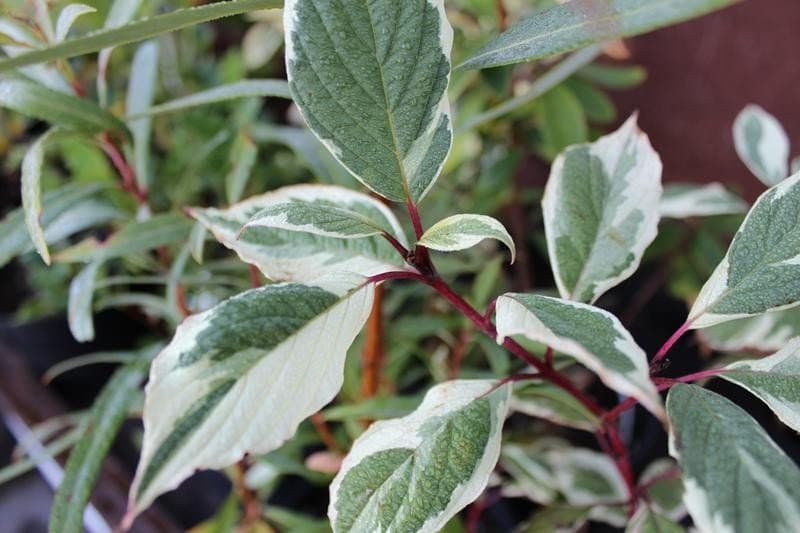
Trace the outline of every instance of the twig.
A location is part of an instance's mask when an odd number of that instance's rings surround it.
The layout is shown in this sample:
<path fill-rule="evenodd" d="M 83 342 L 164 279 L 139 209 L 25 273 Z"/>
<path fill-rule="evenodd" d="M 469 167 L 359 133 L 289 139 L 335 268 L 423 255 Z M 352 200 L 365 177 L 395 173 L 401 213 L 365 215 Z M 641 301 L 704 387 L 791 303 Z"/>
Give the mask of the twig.
<path fill-rule="evenodd" d="M 343 455 L 343 451 L 336 440 L 322 413 L 318 412 L 310 417 L 310 419 L 321 439 L 329 451 L 335 452 L 336 454 Z"/>
<path fill-rule="evenodd" d="M 384 359 L 383 348 L 383 335 L 382 314 L 384 287 L 380 285 L 375 287 L 375 295 L 372 310 L 367 322 L 364 347 L 362 353 L 362 385 L 361 390 L 363 398 L 370 398 L 376 396 L 380 383 L 380 377 Z"/>

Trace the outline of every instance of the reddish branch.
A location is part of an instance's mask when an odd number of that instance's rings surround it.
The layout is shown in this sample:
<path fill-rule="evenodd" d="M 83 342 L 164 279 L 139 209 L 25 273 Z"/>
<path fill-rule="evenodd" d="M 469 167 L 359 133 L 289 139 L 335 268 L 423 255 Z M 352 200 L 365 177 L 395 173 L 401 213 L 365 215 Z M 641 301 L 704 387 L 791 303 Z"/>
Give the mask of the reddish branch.
<path fill-rule="evenodd" d="M 312 415 L 310 419 L 322 441 L 328 449 L 330 451 L 343 456 L 343 453 L 324 417 L 319 411 L 317 414 Z"/>
<path fill-rule="evenodd" d="M 148 201 L 147 191 L 143 190 L 138 186 L 134 169 L 128 162 L 107 133 L 102 133 L 99 138 L 101 149 L 104 151 L 122 179 L 122 189 L 132 195 L 139 205 L 146 205 Z"/>
<path fill-rule="evenodd" d="M 384 356 L 383 349 L 383 337 L 382 308 L 384 288 L 380 285 L 375 288 L 375 296 L 372 310 L 367 322 L 364 347 L 362 353 L 362 397 L 367 398 L 374 397 L 378 391 Z"/>
<path fill-rule="evenodd" d="M 262 513 L 262 507 L 257 493 L 246 485 L 246 476 L 250 466 L 249 459 L 245 457 L 237 463 L 236 467 L 237 471 L 235 478 L 235 487 L 239 496 L 243 509 L 243 516 L 240 524 L 243 529 L 247 529 L 257 522 L 260 518 Z"/>

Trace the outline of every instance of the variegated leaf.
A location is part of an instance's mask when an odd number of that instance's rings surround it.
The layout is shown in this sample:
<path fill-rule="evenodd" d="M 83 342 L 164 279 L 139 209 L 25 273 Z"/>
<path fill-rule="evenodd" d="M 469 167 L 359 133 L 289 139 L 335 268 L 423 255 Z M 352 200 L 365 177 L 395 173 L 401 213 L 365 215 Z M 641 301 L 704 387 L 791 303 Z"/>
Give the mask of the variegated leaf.
<path fill-rule="evenodd" d="M 301 421 L 320 409 L 334 397 L 342 385 L 344 360 L 347 350 L 370 314 L 374 289 L 358 276 L 339 276 L 319 280 L 313 284 L 286 284 L 270 285 L 243 293 L 201 314 L 190 317 L 179 327 L 172 342 L 160 353 L 153 363 L 147 388 L 144 415 L 145 434 L 141 459 L 130 495 L 129 520 L 164 492 L 174 488 L 196 470 L 226 467 L 241 459 L 245 453 L 264 454 L 276 448 L 293 435 Z"/>
<path fill-rule="evenodd" d="M 665 186 L 660 206 L 661 218 L 669 218 L 682 219 L 692 217 L 701 217 L 730 214 L 746 213 L 749 208 L 748 204 L 738 196 L 719 183 L 712 183 L 704 185 L 690 184 L 669 184 Z"/>
<path fill-rule="evenodd" d="M 737 233 L 725 257 L 702 289 L 689 314 L 690 325 L 694 328 L 703 328 L 731 320 L 775 310 L 793 307 L 800 303 L 800 173 L 769 189 L 759 198 Z"/>
<path fill-rule="evenodd" d="M 731 352 L 742 351 L 753 351 L 768 354 L 774 353 L 784 347 L 789 340 L 800 335 L 800 309 L 794 308 L 786 310 L 775 311 L 722 323 L 699 331 L 699 337 L 705 345 L 714 350 Z"/>
<path fill-rule="evenodd" d="M 796 431 L 800 432 L 800 338 L 795 338 L 775 354 L 765 358 L 756 360 L 740 361 L 727 366 L 724 373 L 720 377 L 737 384 L 746 389 L 766 403 L 775 413 L 781 421 Z"/>
<path fill-rule="evenodd" d="M 680 525 L 670 519 L 651 509 L 646 502 L 640 502 L 638 510 L 630 520 L 625 530 L 625 533 L 684 533 L 686 530 Z"/>
<path fill-rule="evenodd" d="M 573 396 L 562 389 L 548 382 L 542 381 L 535 381 L 515 388 L 511 403 L 511 410 L 547 420 L 556 424 L 588 431 L 596 431 L 600 426 L 600 420 Z"/>
<path fill-rule="evenodd" d="M 514 262 L 516 251 L 513 239 L 501 222 L 491 217 L 483 215 L 465 214 L 459 214 L 447 218 L 438 222 L 429 228 L 420 239 L 418 244 L 429 249 L 448 252 L 467 249 L 476 245 L 485 239 L 494 239 L 506 245 L 511 253 L 511 262 Z"/>
<path fill-rule="evenodd" d="M 544 505 L 550 505 L 558 498 L 559 488 L 552 466 L 547 460 L 541 449 L 535 446 L 524 447 L 517 444 L 508 443 L 503 445 L 501 452 L 500 463 L 503 469 L 513 478 L 515 487 L 523 495 L 532 501 Z"/>
<path fill-rule="evenodd" d="M 496 381 L 450 381 L 432 388 L 416 411 L 403 418 L 375 423 L 355 442 L 330 488 L 331 498 L 329 517 L 335 532 L 438 531 L 459 511 L 478 497 L 485 487 L 499 455 L 501 432 L 507 410 L 510 387 L 506 385 L 494 390 Z"/>
<path fill-rule="evenodd" d="M 332 272 L 352 272 L 369 276 L 389 271 L 409 269 L 404 259 L 386 240 L 378 235 L 361 239 L 346 239 L 320 236 L 305 232 L 255 226 L 241 232 L 242 227 L 267 206 L 285 203 L 300 192 L 307 190 L 307 186 L 289 186 L 276 191 L 248 199 L 225 210 L 211 209 L 192 209 L 191 214 L 216 236 L 218 241 L 236 252 L 242 260 L 258 267 L 269 279 L 281 281 L 307 281 Z M 382 212 L 398 238 L 403 237 L 402 228 L 388 209 Z M 326 190 L 336 193 L 352 195 L 358 194 L 340 187 L 327 186 Z M 369 198 L 365 195 L 358 195 L 359 198 Z"/>
<path fill-rule="evenodd" d="M 778 120 L 759 106 L 750 104 L 736 118 L 733 129 L 735 145 L 738 155 L 754 175 L 769 187 L 779 183 L 789 175 L 789 158 L 790 144 L 788 136 Z"/>
<path fill-rule="evenodd" d="M 95 7 L 80 3 L 73 3 L 65 6 L 60 12 L 57 21 L 55 31 L 55 38 L 56 42 L 61 42 L 65 40 L 72 26 L 78 18 L 86 14 L 92 13 L 97 11 Z"/>
<path fill-rule="evenodd" d="M 395 201 L 419 201 L 434 183 L 449 152 L 453 136 L 447 95 L 453 34 L 444 12 L 443 0 L 379 0 L 368 2 L 343 2 L 335 0 L 288 0 L 285 4 L 286 54 L 288 76 L 293 97 L 311 129 L 356 178 L 382 196 Z"/>
<path fill-rule="evenodd" d="M 720 395 L 693 385 L 678 384 L 671 389 L 667 401 L 667 410 L 670 422 L 670 454 L 677 459 L 683 471 L 683 478 L 686 489 L 684 502 L 698 530 L 704 533 L 727 533 L 757 531 L 767 533 L 792 533 L 800 522 L 800 468 L 770 438 L 752 417 L 739 407 Z"/>
<path fill-rule="evenodd" d="M 563 298 L 592 303 L 604 293 L 630 276 L 637 268 L 644 252 L 656 236 L 659 219 L 659 204 L 662 192 L 661 179 L 662 166 L 659 156 L 652 148 L 646 135 L 638 131 L 635 114 L 619 130 L 593 143 L 571 146 L 554 161 L 542 204 L 549 255 L 558 288 Z"/>
<path fill-rule="evenodd" d="M 533 341 L 543 343 L 556 350 L 570 355 L 595 372 L 606 385 L 620 393 L 637 398 L 647 409 L 660 418 L 664 416 L 663 408 L 659 394 L 650 379 L 646 354 L 636 343 L 630 334 L 613 315 L 601 309 L 585 304 L 538 295 L 509 293 L 498 298 L 496 312 L 498 343 L 502 342 L 508 336 L 521 335 Z"/>
<path fill-rule="evenodd" d="M 402 242 L 406 242 L 404 234 L 397 231 L 396 219 L 389 209 L 380 202 L 366 195 L 340 187 L 317 185 L 308 185 L 288 188 L 286 194 L 274 197 L 264 202 L 263 208 L 243 227 L 243 235 L 255 227 L 279 229 L 308 233 L 325 237 L 348 239 L 369 237 L 385 233 L 393 236 Z"/>
<path fill-rule="evenodd" d="M 671 458 L 661 458 L 648 465 L 642 473 L 638 481 L 639 486 L 644 488 L 644 494 L 652 510 L 672 520 L 679 521 L 688 514 L 683 503 L 684 486 L 680 474 L 680 469 L 675 461 Z"/>

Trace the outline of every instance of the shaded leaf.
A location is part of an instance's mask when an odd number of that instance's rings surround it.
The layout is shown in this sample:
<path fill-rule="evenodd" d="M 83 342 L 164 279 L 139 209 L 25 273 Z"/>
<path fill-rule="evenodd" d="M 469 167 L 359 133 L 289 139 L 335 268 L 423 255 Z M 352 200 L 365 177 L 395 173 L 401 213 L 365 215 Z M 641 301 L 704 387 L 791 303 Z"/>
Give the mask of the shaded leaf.
<path fill-rule="evenodd" d="M 486 239 L 493 239 L 499 241 L 509 248 L 511 255 L 511 262 L 514 262 L 516 251 L 514 241 L 502 223 L 493 218 L 484 215 L 466 214 L 459 214 L 444 219 L 431 226 L 423 235 L 417 244 L 430 249 L 447 252 L 463 250 L 475 246 Z"/>

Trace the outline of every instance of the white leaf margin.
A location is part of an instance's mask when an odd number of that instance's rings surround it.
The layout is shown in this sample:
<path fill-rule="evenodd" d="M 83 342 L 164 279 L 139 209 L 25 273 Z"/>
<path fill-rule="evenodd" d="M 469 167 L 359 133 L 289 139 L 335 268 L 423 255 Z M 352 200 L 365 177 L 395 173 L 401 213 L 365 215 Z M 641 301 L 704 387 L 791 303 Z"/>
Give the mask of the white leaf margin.
<path fill-rule="evenodd" d="M 434 250 L 448 252 L 464 250 L 475 246 L 486 239 L 494 239 L 505 245 L 511 253 L 511 263 L 514 263 L 516 256 L 516 248 L 513 239 L 503 224 L 492 217 L 483 215 L 471 214 L 458 214 L 443 219 L 431 226 L 418 241 L 418 245 Z M 472 232 L 460 230 L 459 226 L 464 224 L 471 225 Z"/>
<path fill-rule="evenodd" d="M 769 187 L 774 186 L 789 175 L 790 142 L 787 134 L 780 122 L 763 108 L 754 104 L 749 104 L 736 117 L 733 128 L 734 143 L 737 153 L 742 161 L 757 178 Z M 750 158 L 748 142 L 745 134 L 747 123 L 752 120 L 757 121 L 761 126 L 761 136 L 755 149 L 766 168 L 760 168 L 757 163 Z"/>

